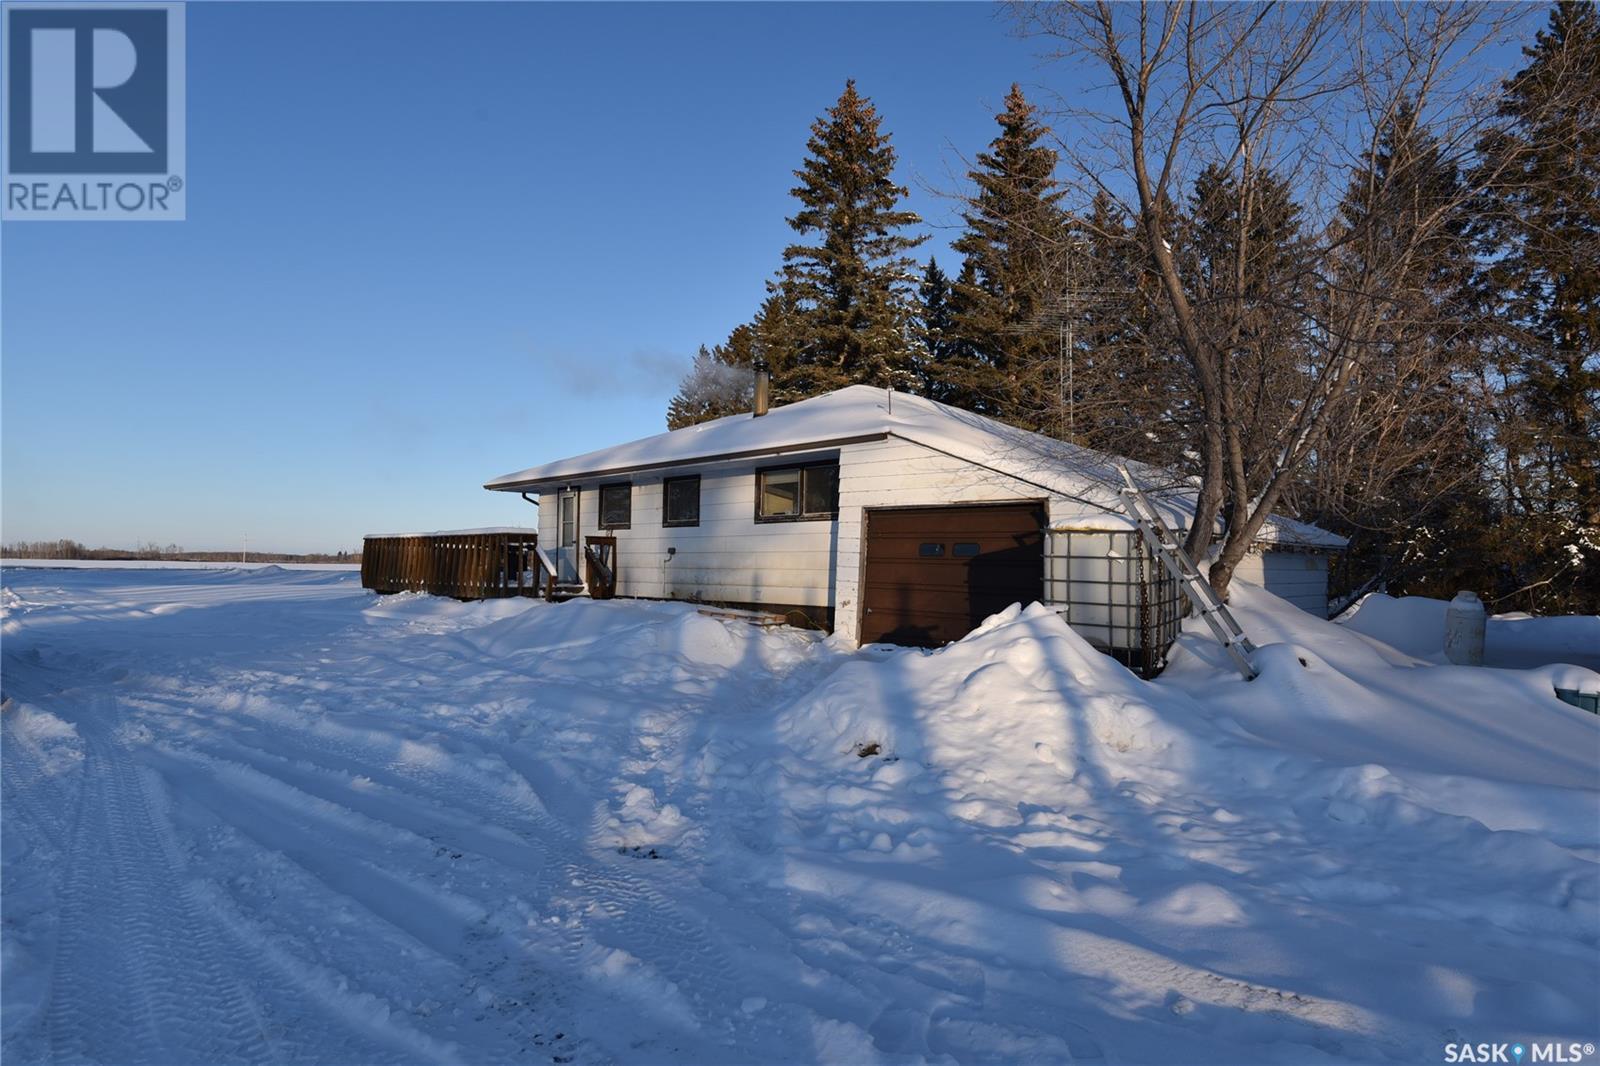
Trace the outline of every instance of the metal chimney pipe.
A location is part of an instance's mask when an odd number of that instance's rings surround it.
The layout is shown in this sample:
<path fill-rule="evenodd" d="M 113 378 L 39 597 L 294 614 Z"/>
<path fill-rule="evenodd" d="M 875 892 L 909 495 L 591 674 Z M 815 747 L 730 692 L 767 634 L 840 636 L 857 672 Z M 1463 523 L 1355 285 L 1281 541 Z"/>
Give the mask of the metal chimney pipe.
<path fill-rule="evenodd" d="M 754 373 L 753 417 L 760 417 L 768 413 L 770 400 L 770 374 L 767 362 L 763 359 L 757 358 L 752 365 Z"/>

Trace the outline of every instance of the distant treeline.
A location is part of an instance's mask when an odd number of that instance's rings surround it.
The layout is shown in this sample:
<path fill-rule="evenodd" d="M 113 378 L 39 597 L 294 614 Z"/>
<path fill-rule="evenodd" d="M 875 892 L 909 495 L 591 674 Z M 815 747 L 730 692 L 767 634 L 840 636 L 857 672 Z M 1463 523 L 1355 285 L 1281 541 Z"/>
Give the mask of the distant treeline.
<path fill-rule="evenodd" d="M 0 546 L 0 551 L 6 558 L 80 560 L 148 560 L 182 562 L 220 562 L 241 561 L 241 553 L 232 551 L 189 551 L 176 544 L 160 545 L 151 541 L 135 549 L 90 548 L 75 540 L 61 539 L 52 541 L 14 542 Z M 361 551 L 348 552 L 296 554 L 251 551 L 243 555 L 243 561 L 262 563 L 361 563 Z"/>

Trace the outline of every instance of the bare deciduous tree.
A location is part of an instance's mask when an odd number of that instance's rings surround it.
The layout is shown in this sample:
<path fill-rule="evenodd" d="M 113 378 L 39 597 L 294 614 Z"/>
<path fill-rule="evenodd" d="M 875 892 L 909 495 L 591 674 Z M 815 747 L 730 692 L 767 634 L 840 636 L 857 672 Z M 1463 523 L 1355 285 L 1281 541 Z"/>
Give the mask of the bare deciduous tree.
<path fill-rule="evenodd" d="M 1105 99 L 1062 104 L 1089 140 L 1060 144 L 1084 192 L 1112 198 L 1130 215 L 1160 288 L 1162 308 L 1185 361 L 1199 423 L 1200 498 L 1186 547 L 1198 558 L 1212 550 L 1218 518 L 1228 519 L 1209 577 L 1220 595 L 1269 516 L 1318 449 L 1380 431 L 1384 405 L 1361 398 L 1394 387 L 1395 352 L 1427 331 L 1412 293 L 1431 256 L 1470 254 L 1451 222 L 1475 190 L 1465 182 L 1419 195 L 1419 172 L 1424 163 L 1464 174 L 1491 110 L 1483 77 L 1468 62 L 1520 13 L 1470 2 L 1389 5 L 1177 3 L 1127 5 L 1101 2 L 1015 8 L 1023 30 L 1052 42 L 1056 57 L 1091 63 L 1107 75 Z M 1292 272 L 1261 276 L 1258 230 L 1274 183 L 1288 185 L 1299 213 L 1303 247 Z M 1205 172 L 1217 176 L 1208 195 L 1229 201 L 1195 205 L 1228 225 L 1223 259 L 1189 254 L 1180 203 Z M 1396 139 L 1426 128 L 1428 153 L 1395 150 Z M 1339 423 L 1371 415 L 1378 420 L 1362 428 Z"/>

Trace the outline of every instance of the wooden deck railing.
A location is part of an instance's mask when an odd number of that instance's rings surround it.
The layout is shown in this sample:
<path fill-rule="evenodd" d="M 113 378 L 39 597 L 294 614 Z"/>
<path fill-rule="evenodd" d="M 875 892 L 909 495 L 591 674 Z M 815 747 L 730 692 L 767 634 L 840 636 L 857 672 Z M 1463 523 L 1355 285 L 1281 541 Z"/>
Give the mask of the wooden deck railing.
<path fill-rule="evenodd" d="M 380 592 L 418 591 L 468 600 L 525 595 L 549 595 L 548 584 L 536 554 L 537 536 L 531 531 L 449 532 L 412 535 L 378 535 L 365 537 L 361 570 L 363 587 Z"/>
<path fill-rule="evenodd" d="M 617 540 L 615 536 L 592 536 L 585 537 L 586 583 L 590 598 L 598 600 L 612 598 L 615 594 L 617 579 Z"/>

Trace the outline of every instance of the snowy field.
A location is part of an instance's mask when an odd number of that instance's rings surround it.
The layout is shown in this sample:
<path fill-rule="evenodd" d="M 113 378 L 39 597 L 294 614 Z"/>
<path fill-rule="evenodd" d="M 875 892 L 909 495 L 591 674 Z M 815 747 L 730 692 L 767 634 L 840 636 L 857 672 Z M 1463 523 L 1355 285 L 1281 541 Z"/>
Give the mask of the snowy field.
<path fill-rule="evenodd" d="M 360 572 L 360 563 L 307 563 L 303 562 L 275 563 L 204 561 L 17 559 L 7 558 L 0 561 L 0 568 L 152 570 L 192 569 L 201 570 L 252 570 L 272 567 L 289 570 Z"/>
<path fill-rule="evenodd" d="M 1449 1041 L 1600 1040 L 1600 719 L 1555 700 L 1552 687 L 1600 688 L 1600 676 L 1578 666 L 1478 670 L 1437 665 L 1405 601 L 1369 601 L 1347 626 L 1318 621 L 1248 586 L 1238 590 L 1241 620 L 1261 644 L 1262 678 L 1247 685 L 1225 669 L 1216 646 L 1189 635 L 1160 682 L 1139 682 L 1040 609 L 1009 612 L 947 650 L 845 649 L 813 635 L 716 619 L 679 604 L 376 599 L 349 572 L 25 569 L 3 573 L 3 1059 L 7 1062 L 868 1062 L 1281 1063 L 1442 1061 Z M 1591 618 L 1509 630 L 1525 658 L 1594 632 Z"/>

